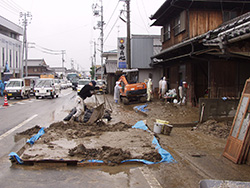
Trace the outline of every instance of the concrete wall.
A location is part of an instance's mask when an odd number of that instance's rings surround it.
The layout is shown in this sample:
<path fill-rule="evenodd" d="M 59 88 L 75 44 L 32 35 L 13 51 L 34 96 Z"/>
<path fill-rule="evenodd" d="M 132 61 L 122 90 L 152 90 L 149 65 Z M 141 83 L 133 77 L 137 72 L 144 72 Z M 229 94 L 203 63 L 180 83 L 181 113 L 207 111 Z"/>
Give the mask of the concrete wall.
<path fill-rule="evenodd" d="M 239 99 L 228 99 L 224 100 L 220 99 L 216 99 L 200 98 L 199 101 L 200 115 L 200 119 L 201 121 L 202 110 L 202 106 L 204 106 L 204 110 L 203 114 L 202 121 L 205 121 L 209 119 L 216 119 L 228 117 L 234 117 L 238 107 Z"/>

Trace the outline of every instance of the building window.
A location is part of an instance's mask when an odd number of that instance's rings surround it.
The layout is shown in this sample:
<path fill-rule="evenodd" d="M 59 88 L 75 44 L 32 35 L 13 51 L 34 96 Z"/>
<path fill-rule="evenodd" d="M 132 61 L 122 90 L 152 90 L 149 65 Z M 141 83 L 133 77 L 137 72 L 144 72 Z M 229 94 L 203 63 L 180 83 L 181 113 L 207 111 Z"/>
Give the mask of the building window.
<path fill-rule="evenodd" d="M 174 19 L 174 25 L 173 29 L 174 31 L 174 35 L 178 35 L 180 32 L 180 16 L 178 16 L 178 17 Z"/>
<path fill-rule="evenodd" d="M 223 21 L 226 22 L 236 17 L 237 17 L 237 12 L 235 11 L 224 11 L 223 14 Z"/>
<path fill-rule="evenodd" d="M 171 34 L 170 24 L 166 24 L 164 27 L 164 31 L 163 35 L 164 39 L 163 37 L 164 41 L 165 41 L 169 40 L 171 36 L 170 34 Z"/>
<path fill-rule="evenodd" d="M 180 12 L 182 13 L 174 19 L 174 28 L 173 26 L 174 35 L 177 35 L 186 29 L 186 11 L 182 11 L 184 12 Z"/>

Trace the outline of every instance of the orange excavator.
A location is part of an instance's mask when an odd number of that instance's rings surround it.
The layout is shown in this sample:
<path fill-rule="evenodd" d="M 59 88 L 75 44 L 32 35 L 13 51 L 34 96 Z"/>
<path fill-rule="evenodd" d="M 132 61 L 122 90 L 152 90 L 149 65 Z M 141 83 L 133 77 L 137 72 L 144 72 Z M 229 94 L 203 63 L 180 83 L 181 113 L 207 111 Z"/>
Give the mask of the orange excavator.
<path fill-rule="evenodd" d="M 123 103 L 124 104 L 128 104 L 133 101 L 146 102 L 147 98 L 147 85 L 143 82 L 138 83 L 132 82 L 134 83 L 129 83 L 126 76 L 124 75 L 123 75 L 119 78 L 120 86 L 123 88 L 121 89 L 120 90 L 120 98 Z"/>

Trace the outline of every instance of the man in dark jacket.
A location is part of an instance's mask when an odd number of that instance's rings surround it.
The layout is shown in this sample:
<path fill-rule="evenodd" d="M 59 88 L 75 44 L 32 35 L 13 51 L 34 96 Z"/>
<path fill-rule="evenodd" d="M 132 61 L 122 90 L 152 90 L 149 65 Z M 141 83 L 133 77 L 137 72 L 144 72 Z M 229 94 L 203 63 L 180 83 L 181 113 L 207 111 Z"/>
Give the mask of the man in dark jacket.
<path fill-rule="evenodd" d="M 78 94 L 77 98 L 76 99 L 76 112 L 72 117 L 70 121 L 74 121 L 74 119 L 77 119 L 82 113 L 83 111 L 84 113 L 85 108 L 84 101 L 87 97 L 91 97 L 95 91 L 93 90 L 99 90 L 100 87 L 95 87 L 96 83 L 94 80 L 92 81 L 88 84 L 83 87 Z"/>
<path fill-rule="evenodd" d="M 84 101 L 87 97 L 91 97 L 94 92 L 94 90 L 99 90 L 99 87 L 95 87 L 96 85 L 96 83 L 93 79 L 91 82 L 83 87 L 78 94 Z"/>

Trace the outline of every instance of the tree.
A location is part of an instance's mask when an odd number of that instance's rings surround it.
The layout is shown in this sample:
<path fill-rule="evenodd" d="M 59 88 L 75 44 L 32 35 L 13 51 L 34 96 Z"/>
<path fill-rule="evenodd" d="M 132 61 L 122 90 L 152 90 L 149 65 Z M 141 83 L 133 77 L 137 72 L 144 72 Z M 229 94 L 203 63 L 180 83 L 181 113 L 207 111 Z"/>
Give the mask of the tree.
<path fill-rule="evenodd" d="M 95 70 L 96 70 L 95 66 L 92 66 L 90 69 L 91 80 L 92 79 L 96 78 L 95 77 Z"/>

